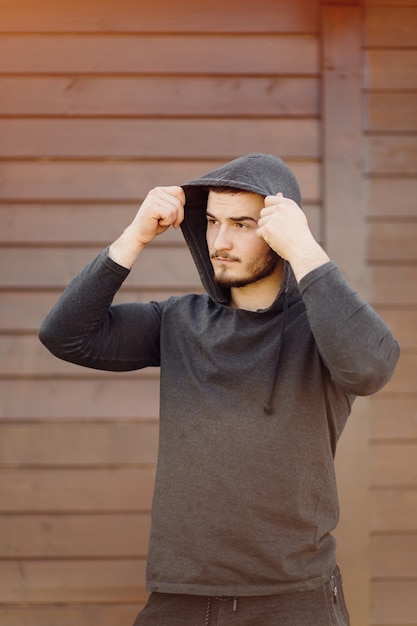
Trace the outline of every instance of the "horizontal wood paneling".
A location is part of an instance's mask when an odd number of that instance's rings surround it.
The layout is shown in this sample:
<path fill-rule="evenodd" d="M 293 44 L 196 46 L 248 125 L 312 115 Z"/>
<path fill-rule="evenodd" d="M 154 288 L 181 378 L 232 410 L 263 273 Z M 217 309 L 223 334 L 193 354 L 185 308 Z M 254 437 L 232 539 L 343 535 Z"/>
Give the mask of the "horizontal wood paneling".
<path fill-rule="evenodd" d="M 233 153 L 244 154 L 255 151 L 270 153 L 279 152 L 290 158 L 319 158 L 319 126 L 316 120 L 276 120 L 272 119 L 242 120 L 59 120 L 0 120 L 0 158 L 34 158 L 38 157 L 83 158 L 141 158 L 185 159 L 200 158 L 227 159 Z"/>
<path fill-rule="evenodd" d="M 54 469 L 53 471 L 45 469 L 3 469 L 0 473 L 0 512 L 25 513 L 70 512 L 79 513 L 118 512 L 118 513 L 150 511 L 154 482 L 154 469 L 126 469 L 115 468 L 111 469 Z"/>
<path fill-rule="evenodd" d="M 78 250 L 71 248 L 44 248 L 15 247 L 0 249 L 0 287 L 64 287 L 101 249 L 83 248 Z M 134 267 L 126 282 L 148 288 L 200 286 L 197 270 L 191 260 L 189 251 L 182 247 L 169 248 L 146 248 L 141 257 L 141 263 Z"/>
<path fill-rule="evenodd" d="M 264 77 L 242 76 L 224 77 L 217 72 L 216 76 L 177 76 L 93 77 L 77 76 L 30 77 L 24 76 L 0 77 L 0 115 L 17 116 L 117 116 L 182 117 L 195 116 L 199 117 L 240 116 L 250 117 L 269 116 L 319 116 L 318 77 L 292 77 L 272 75 Z M 287 51 L 282 58 L 287 58 Z"/>
<path fill-rule="evenodd" d="M 22 467 L 29 466 L 70 466 L 74 467 L 122 465 L 132 465 L 139 466 L 154 465 L 156 461 L 158 442 L 158 423 L 154 422 L 90 424 L 71 423 L 50 424 L 16 424 L 0 423 L 0 466 L 18 465 Z"/>
<path fill-rule="evenodd" d="M 403 348 L 410 348 L 417 349 L 417 312 L 415 308 L 404 310 L 390 309 L 382 307 L 378 307 L 378 312 L 391 329 L 397 340 Z"/>
<path fill-rule="evenodd" d="M 157 419 L 159 411 L 159 378 L 148 376 L 132 376 L 127 378 L 118 374 L 110 374 L 106 377 L 88 380 L 85 374 L 88 370 L 74 365 L 74 377 L 61 379 L 55 375 L 49 379 L 34 379 L 35 371 L 30 378 L 8 378 L 0 379 L 0 417 L 4 420 L 49 420 L 53 419 L 110 420 L 118 420 Z"/>
<path fill-rule="evenodd" d="M 0 559 L 39 559 L 76 558 L 85 559 L 122 558 L 135 559 L 144 558 L 147 553 L 150 528 L 150 514 L 88 514 L 78 515 L 74 514 L 62 515 L 15 515 L 11 514 L 0 517 Z"/>
<path fill-rule="evenodd" d="M 0 623 L 10 626 L 58 626 L 90 626 L 94 625 L 107 626 L 128 626 L 133 623 L 135 617 L 141 608 L 141 604 L 125 605 L 111 605 L 103 606 L 102 602 L 99 606 L 76 605 L 72 606 L 59 605 L 55 606 L 39 606 L 35 605 L 21 606 L 0 606 Z"/>
<path fill-rule="evenodd" d="M 0 561 L 0 594 L 3 604 L 23 602 L 28 603 L 59 603 L 66 602 L 107 603 L 111 602 L 134 603 L 140 603 L 147 597 L 143 586 L 145 564 L 143 559 L 137 560 L 108 560 L 90 561 L 86 560 L 81 563 L 74 561 L 43 561 L 39 560 Z"/>
<path fill-rule="evenodd" d="M 410 440 L 417 441 L 417 394 L 404 394 L 400 395 L 396 394 L 377 394 L 370 399 L 371 415 L 371 438 L 379 440 L 401 440 L 405 442 Z"/>
<path fill-rule="evenodd" d="M 417 441 L 414 442 L 394 444 L 388 443 L 384 445 L 380 444 L 373 447 L 373 453 L 371 459 L 371 482 L 373 486 L 393 486 L 397 485 L 410 487 L 417 484 L 417 464 L 415 461 L 417 457 Z"/>
<path fill-rule="evenodd" d="M 65 85 L 73 94 L 82 93 L 84 75 L 135 74 L 145 75 L 157 74 L 181 76 L 185 74 L 204 75 L 208 74 L 241 76 L 254 74 L 307 75 L 317 74 L 319 70 L 319 50 L 317 37 L 313 35 L 288 34 L 272 35 L 273 29 L 261 37 L 250 32 L 244 35 L 167 34 L 110 36 L 103 33 L 99 36 L 82 34 L 35 36 L 3 35 L 0 40 L 0 74 L 77 74 Z"/>
<path fill-rule="evenodd" d="M 369 225 L 369 260 L 374 261 L 417 261 L 417 221 L 406 220 L 400 221 L 387 221 L 381 222 L 371 222 Z"/>
<path fill-rule="evenodd" d="M 368 193 L 368 201 L 367 210 L 369 215 L 376 216 L 417 217 L 417 204 L 415 200 L 417 196 L 417 178 L 400 176 L 395 178 L 383 177 L 372 177 L 367 181 Z"/>
<path fill-rule="evenodd" d="M 397 132 L 417 131 L 417 114 L 416 110 L 417 92 L 393 92 L 381 91 L 379 92 L 370 92 L 367 96 L 367 105 L 365 130 L 372 132 L 382 131 Z"/>
<path fill-rule="evenodd" d="M 417 352 L 413 351 L 404 351 L 400 356 L 397 366 L 392 378 L 380 393 L 417 393 L 417 378 L 415 374 L 417 366 Z"/>
<path fill-rule="evenodd" d="M 376 305 L 392 305 L 394 302 L 398 307 L 406 305 L 417 305 L 417 291 L 415 287 L 417 283 L 417 267 L 405 265 L 397 265 L 380 264 L 369 267 L 369 272 L 371 284 L 371 302 Z"/>
<path fill-rule="evenodd" d="M 382 5 L 371 7 L 369 0 L 365 0 L 365 45 L 371 47 L 388 47 L 397 48 L 401 47 L 406 48 L 414 47 L 417 37 L 417 3 L 413 2 L 409 0 L 403 1 L 394 0 L 391 2 L 375 0 L 375 5 Z"/>
<path fill-rule="evenodd" d="M 395 135 L 397 136 L 371 136 L 368 140 L 368 165 L 367 172 L 374 174 L 395 174 L 403 176 L 408 174 L 413 175 L 417 174 L 417 145 L 416 138 L 412 136 Z"/>
<path fill-rule="evenodd" d="M 365 89 L 372 89 L 402 90 L 411 89 L 416 89 L 417 85 L 417 79 L 415 69 L 417 65 L 417 49 L 407 49 L 403 50 L 393 49 L 382 50 L 378 49 L 368 49 L 365 53 L 365 60 L 367 68 L 365 75 Z"/>
<path fill-rule="evenodd" d="M 145 197 L 148 191 L 155 186 L 184 184 L 190 180 L 196 178 L 221 165 L 230 158 L 241 156 L 230 147 L 230 153 L 217 160 L 168 161 L 164 160 L 152 161 L 112 161 L 110 157 L 104 162 L 82 162 L 43 160 L 31 161 L 0 161 L 0 200 L 62 200 L 67 201 L 82 200 L 130 201 Z M 321 171 L 319 163 L 314 161 L 299 161 L 286 159 L 288 164 L 293 170 L 299 181 L 305 200 L 316 202 L 320 200 L 320 179 Z M 257 144 L 251 147 L 256 151 L 261 147 Z"/>
<path fill-rule="evenodd" d="M 388 488 L 371 490 L 370 494 L 371 514 L 371 531 L 383 533 L 395 532 L 415 532 L 417 525 L 417 489 L 414 487 L 400 489 Z"/>
<path fill-rule="evenodd" d="M 383 626 L 416 626 L 416 622 L 415 617 L 417 613 L 417 607 L 416 580 L 408 581 L 380 581 L 374 582 L 372 586 L 373 590 L 372 624 Z"/>
<path fill-rule="evenodd" d="M 417 578 L 417 561 L 414 556 L 417 552 L 417 533 L 407 533 L 402 535 L 377 535 L 372 537 L 373 565 L 373 576 L 377 578 Z"/>
<path fill-rule="evenodd" d="M 24 0 L 14 0 L 12 4 L 7 2 L 3 9 L 1 28 L 2 32 L 55 32 L 147 32 L 188 31 L 231 32 L 245 31 L 250 32 L 311 32 L 317 30 L 318 20 L 318 6 L 316 2 L 306 4 L 301 0 L 293 0 L 290 5 L 284 0 L 278 0 L 272 4 L 269 0 L 259 0 L 256 5 L 246 2 L 242 11 L 242 3 L 237 0 L 204 0 L 195 5 L 186 0 L 177 0 L 174 5 L 170 0 L 160 0 L 144 3 L 139 6 L 135 0 L 120 0 L 117 4 L 110 0 L 90 0 L 86 3 L 81 0 L 73 0 L 70 4 L 53 2 L 53 0 L 39 0 L 35 7 Z"/>

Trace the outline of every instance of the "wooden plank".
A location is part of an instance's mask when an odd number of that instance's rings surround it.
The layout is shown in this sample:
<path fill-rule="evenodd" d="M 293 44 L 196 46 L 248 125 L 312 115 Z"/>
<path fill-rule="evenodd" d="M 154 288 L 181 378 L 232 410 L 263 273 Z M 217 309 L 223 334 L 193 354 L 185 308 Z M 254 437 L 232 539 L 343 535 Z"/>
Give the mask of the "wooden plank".
<path fill-rule="evenodd" d="M 145 116 L 207 116 L 211 117 L 226 116 L 246 116 L 250 117 L 273 116 L 319 116 L 318 78 L 314 77 L 272 76 L 263 77 L 239 76 L 236 71 L 233 76 L 167 76 L 103 77 L 69 76 L 37 77 L 17 76 L 0 78 L 0 115 L 61 116 Z M 291 58 L 291 54 L 285 53 L 283 58 Z M 195 55 L 187 55 L 191 59 Z"/>
<path fill-rule="evenodd" d="M 0 466 L 67 466 L 102 467 L 106 466 L 155 465 L 158 445 L 158 423 L 154 421 L 138 423 L 103 423 L 17 424 L 0 423 Z"/>
<path fill-rule="evenodd" d="M 393 376 L 386 386 L 379 393 L 415 393 L 417 390 L 417 379 L 415 375 L 417 364 L 417 352 L 403 352 L 400 357 Z"/>
<path fill-rule="evenodd" d="M 375 532 L 414 532 L 417 527 L 417 489 L 413 488 L 407 489 L 387 489 L 370 491 L 369 498 L 369 502 L 371 509 L 371 530 Z"/>
<path fill-rule="evenodd" d="M 377 311 L 386 322 L 392 331 L 397 340 L 403 348 L 410 349 L 417 349 L 417 308 L 402 310 L 390 309 L 383 307 L 378 307 Z"/>
<path fill-rule="evenodd" d="M 141 604 L 127 604 L 98 606 L 78 605 L 70 606 L 62 604 L 58 606 L 38 606 L 34 605 L 12 606 L 0 606 L 0 623 L 9 626 L 58 626 L 91 626 L 96 623 L 102 626 L 117 626 L 133 624 L 135 617 L 141 609 Z"/>
<path fill-rule="evenodd" d="M 415 92 L 371 92 L 367 94 L 367 104 L 365 122 L 365 130 L 369 132 L 405 132 L 410 131 L 415 132 L 417 129 L 417 96 Z"/>
<path fill-rule="evenodd" d="M 366 238 L 363 226 L 363 176 L 361 165 L 363 156 L 362 135 L 362 68 L 361 43 L 362 15 L 360 6 L 321 3 L 322 77 L 322 103 L 323 119 L 322 123 L 323 197 L 323 235 L 324 245 L 330 256 L 347 276 L 350 283 L 366 297 L 367 287 L 364 277 Z M 358 403 L 354 410 L 337 456 L 337 472 L 342 514 L 337 528 L 338 560 L 344 573 L 345 590 L 349 603 L 352 623 L 361 624 L 367 621 L 369 610 L 369 567 L 366 556 L 369 542 L 366 506 L 368 497 L 367 488 L 367 462 L 368 450 L 367 433 L 364 427 L 364 404 Z M 348 515 L 351 510 L 355 510 L 355 516 Z M 352 454 L 356 461 L 352 465 Z M 356 251 L 352 256 L 352 246 Z"/>
<path fill-rule="evenodd" d="M 370 402 L 371 430 L 371 438 L 377 440 L 401 440 L 406 442 L 412 440 L 417 441 L 417 395 L 409 394 L 410 395 L 396 394 L 391 395 L 385 394 L 377 394 L 371 398 Z"/>
<path fill-rule="evenodd" d="M 404 535 L 379 535 L 373 536 L 371 542 L 373 571 L 371 572 L 375 578 L 387 578 L 394 579 L 417 578 L 417 534 L 413 533 L 408 533 Z"/>
<path fill-rule="evenodd" d="M 94 258 L 99 249 L 87 248 L 78 249 L 66 248 L 22 248 L 15 247 L 0 249 L 0 287 L 51 287 L 55 288 L 64 287 L 88 262 Z M 161 288 L 173 286 L 182 287 L 200 287 L 200 280 L 188 249 L 172 247 L 172 248 L 146 248 L 141 256 L 140 262 L 135 265 L 126 280 L 129 284 L 146 288 Z"/>
<path fill-rule="evenodd" d="M 383 264 L 375 266 L 370 266 L 369 269 L 371 289 L 371 301 L 376 306 L 385 306 L 394 302 L 397 306 L 410 305 L 415 306 L 417 303 L 417 292 L 415 286 L 417 283 L 417 268 L 412 266 L 395 266 Z"/>
<path fill-rule="evenodd" d="M 62 200 L 69 202 L 76 200 L 85 201 L 93 200 L 120 201 L 134 201 L 145 196 L 150 189 L 159 185 L 168 185 L 183 184 L 214 169 L 230 159 L 242 155 L 235 153 L 217 160 L 169 161 L 145 161 L 59 162 L 38 160 L 33 162 L 15 161 L 0 161 L 0 200 L 12 201 L 27 200 Z M 305 201 L 314 202 L 320 200 L 320 164 L 315 161 L 300 161 L 287 159 L 285 154 L 279 154 L 293 170 L 299 181 Z"/>
<path fill-rule="evenodd" d="M 2 604 L 31 603 L 94 602 L 113 603 L 117 602 L 128 603 L 139 603 L 145 601 L 146 593 L 144 588 L 145 570 L 145 564 L 143 560 L 132 560 L 108 561 L 103 560 L 95 561 L 18 561 L 0 561 L 0 593 L 2 600 Z"/>
<path fill-rule="evenodd" d="M 395 6 L 391 6 L 367 7 L 365 14 L 365 45 L 373 47 L 414 47 L 417 36 L 417 6 L 398 6 L 398 1 Z"/>
<path fill-rule="evenodd" d="M 90 512 L 94 513 L 105 512 L 149 512 L 152 498 L 154 483 L 154 469 L 92 469 L 88 470 L 74 469 L 37 470 L 33 469 L 2 469 L 0 473 L 0 511 L 13 513 L 70 512 L 79 513 Z"/>
<path fill-rule="evenodd" d="M 48 244 L 99 245 L 103 248 L 116 238 L 125 227 L 134 217 L 142 201 L 136 203 L 120 204 L 105 204 L 65 203 L 61 204 L 11 203 L 0 204 L 0 221 L 2 228 L 0 235 L 0 243 L 9 244 Z M 303 208 L 316 239 L 321 239 L 321 207 L 315 204 L 305 204 Z M 181 231 L 171 228 L 166 231 L 163 236 L 156 239 L 152 245 L 158 246 L 175 244 L 177 247 L 185 244 Z M 2 312 L 0 307 L 0 320 Z"/>
<path fill-rule="evenodd" d="M 416 623 L 417 607 L 416 580 L 402 580 L 400 581 L 377 581 L 372 584 L 373 595 L 372 618 L 372 624 L 375 626 L 393 625 L 398 626 L 414 626 Z"/>
<path fill-rule="evenodd" d="M 37 119 L 33 120 L 21 119 L 0 119 L 0 157 L 17 158 L 23 157 L 100 158 L 161 158 L 165 159 L 218 158 L 222 155 L 233 158 L 231 151 L 243 154 L 251 152 L 254 145 L 261 152 L 272 153 L 278 145 L 287 158 L 319 158 L 319 124 L 317 120 L 289 119 L 223 120 L 143 120 Z"/>
<path fill-rule="evenodd" d="M 203 34 L 207 25 L 201 22 L 198 34 L 168 33 L 164 35 L 159 34 L 164 30 L 164 20 L 159 17 L 159 33 L 148 35 L 109 35 L 101 32 L 100 36 L 79 33 L 67 35 L 62 33 L 46 35 L 3 35 L 0 39 L 0 72 L 4 74 L 77 74 L 65 82 L 70 93 L 79 94 L 86 82 L 82 79 L 87 75 L 122 74 L 139 74 L 144 77 L 154 74 L 175 74 L 177 79 L 186 74 L 203 75 L 208 74 L 241 76 L 246 75 L 317 75 L 319 70 L 319 41 L 315 34 L 298 34 L 294 31 L 290 34 L 273 35 L 273 26 L 266 35 L 256 35 L 251 27 L 246 34 Z M 239 9 L 238 15 L 244 15 L 249 12 Z M 0 32 L 5 22 L 2 18 Z M 223 19 L 214 18 L 219 22 L 223 23 Z M 184 84 L 179 82 L 178 87 Z"/>
<path fill-rule="evenodd" d="M 368 198 L 367 209 L 370 216 L 385 217 L 399 217 L 403 218 L 412 217 L 417 217 L 417 204 L 415 200 L 417 192 L 417 178 L 406 178 L 403 176 L 397 178 L 377 177 L 368 179 Z M 397 200 L 401 198 L 400 202 Z"/>
<path fill-rule="evenodd" d="M 159 378 L 141 377 L 120 378 L 116 373 L 110 378 L 88 380 L 85 376 L 86 368 L 79 368 L 79 379 L 42 379 L 38 380 L 28 379 L 0 379 L 1 419 L 24 420 L 87 419 L 93 421 L 122 419 L 126 420 L 157 419 L 159 414 Z"/>
<path fill-rule="evenodd" d="M 367 173 L 378 174 L 382 174 L 413 175 L 417 174 L 417 147 L 415 137 L 402 135 L 392 136 L 381 135 L 368 137 L 368 152 Z"/>
<path fill-rule="evenodd" d="M 417 222 L 413 221 L 387 221 L 381 222 L 370 222 L 368 230 L 369 240 L 369 260 L 386 262 L 393 261 L 417 261 Z"/>
<path fill-rule="evenodd" d="M 133 219 L 141 203 L 141 199 L 137 202 L 125 204 L 110 204 L 104 203 L 94 204 L 76 203 L 54 204 L 0 204 L 0 221 L 2 225 L 2 231 L 0 235 L 0 241 L 7 244 L 25 244 L 29 243 L 58 245 L 71 243 L 81 245 L 87 244 L 98 245 L 103 248 L 116 238 Z M 158 244 L 166 243 L 180 245 L 184 243 L 180 230 L 170 229 L 163 236 L 157 240 Z"/>
<path fill-rule="evenodd" d="M 365 53 L 365 60 L 366 70 L 364 78 L 365 83 L 364 88 L 372 90 L 380 89 L 395 90 L 417 89 L 417 79 L 415 69 L 417 65 L 417 49 L 408 50 L 388 49 L 384 50 L 378 49 L 368 49 Z"/>
<path fill-rule="evenodd" d="M 2 0 L 2 17 L 0 31 L 7 32 L 154 32 L 174 31 L 183 32 L 203 31 L 208 32 L 311 32 L 318 28 L 318 6 L 316 2 L 306 4 L 301 0 L 293 0 L 290 5 L 284 0 L 260 0 L 255 4 L 245 2 L 245 10 L 242 10 L 242 3 L 237 0 L 203 0 L 196 4 L 186 0 L 176 0 L 175 5 L 169 0 L 161 0 L 142 2 L 139 7 L 136 0 L 121 0 L 116 4 L 111 0 L 74 0 L 70 3 L 57 3 L 52 0 L 38 0 L 36 7 L 24 0 Z"/>
<path fill-rule="evenodd" d="M 73 559 L 114 558 L 145 558 L 148 548 L 150 525 L 150 514 L 118 514 L 108 515 L 98 514 L 70 515 L 4 515 L 0 517 L 0 558 L 5 559 L 44 559 L 69 558 Z"/>
<path fill-rule="evenodd" d="M 371 463 L 371 484 L 374 486 L 386 486 L 417 487 L 417 465 L 415 461 L 417 454 L 417 442 L 401 443 L 388 443 L 381 443 L 372 446 Z"/>

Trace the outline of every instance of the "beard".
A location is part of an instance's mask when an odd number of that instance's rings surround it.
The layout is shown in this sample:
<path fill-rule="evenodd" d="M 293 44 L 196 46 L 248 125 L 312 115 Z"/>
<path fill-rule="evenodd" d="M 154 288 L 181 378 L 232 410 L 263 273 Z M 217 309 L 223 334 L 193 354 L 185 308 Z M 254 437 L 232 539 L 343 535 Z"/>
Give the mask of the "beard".
<path fill-rule="evenodd" d="M 241 276 L 237 276 L 229 275 L 226 267 L 220 272 L 214 275 L 215 280 L 218 285 L 223 288 L 242 288 L 269 277 L 275 270 L 282 258 L 275 252 L 270 247 L 263 257 L 250 261 L 247 266 L 245 273 Z M 220 256 L 224 258 L 230 258 L 238 263 L 241 260 L 228 254 L 217 251 L 212 254 L 212 258 L 216 258 L 216 256 Z"/>

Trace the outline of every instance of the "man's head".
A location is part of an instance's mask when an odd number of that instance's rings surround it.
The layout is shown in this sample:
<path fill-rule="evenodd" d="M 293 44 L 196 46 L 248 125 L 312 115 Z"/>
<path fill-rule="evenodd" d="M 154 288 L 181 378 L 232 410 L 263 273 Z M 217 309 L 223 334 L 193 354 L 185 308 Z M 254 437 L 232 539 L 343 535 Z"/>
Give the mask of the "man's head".
<path fill-rule="evenodd" d="M 259 214 L 264 205 L 264 197 L 259 194 L 228 187 L 215 187 L 209 189 L 207 208 L 207 243 L 216 281 L 223 288 L 241 288 L 267 279 L 277 271 L 280 263 L 280 258 L 257 233 Z"/>

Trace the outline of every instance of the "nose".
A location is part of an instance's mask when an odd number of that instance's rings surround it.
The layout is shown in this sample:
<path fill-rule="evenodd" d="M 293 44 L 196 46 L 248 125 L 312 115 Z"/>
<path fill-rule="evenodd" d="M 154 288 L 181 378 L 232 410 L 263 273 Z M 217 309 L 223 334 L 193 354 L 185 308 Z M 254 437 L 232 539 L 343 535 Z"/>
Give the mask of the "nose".
<path fill-rule="evenodd" d="M 219 226 L 214 241 L 214 248 L 217 250 L 230 250 L 232 247 L 232 242 L 229 230 L 225 224 Z"/>

